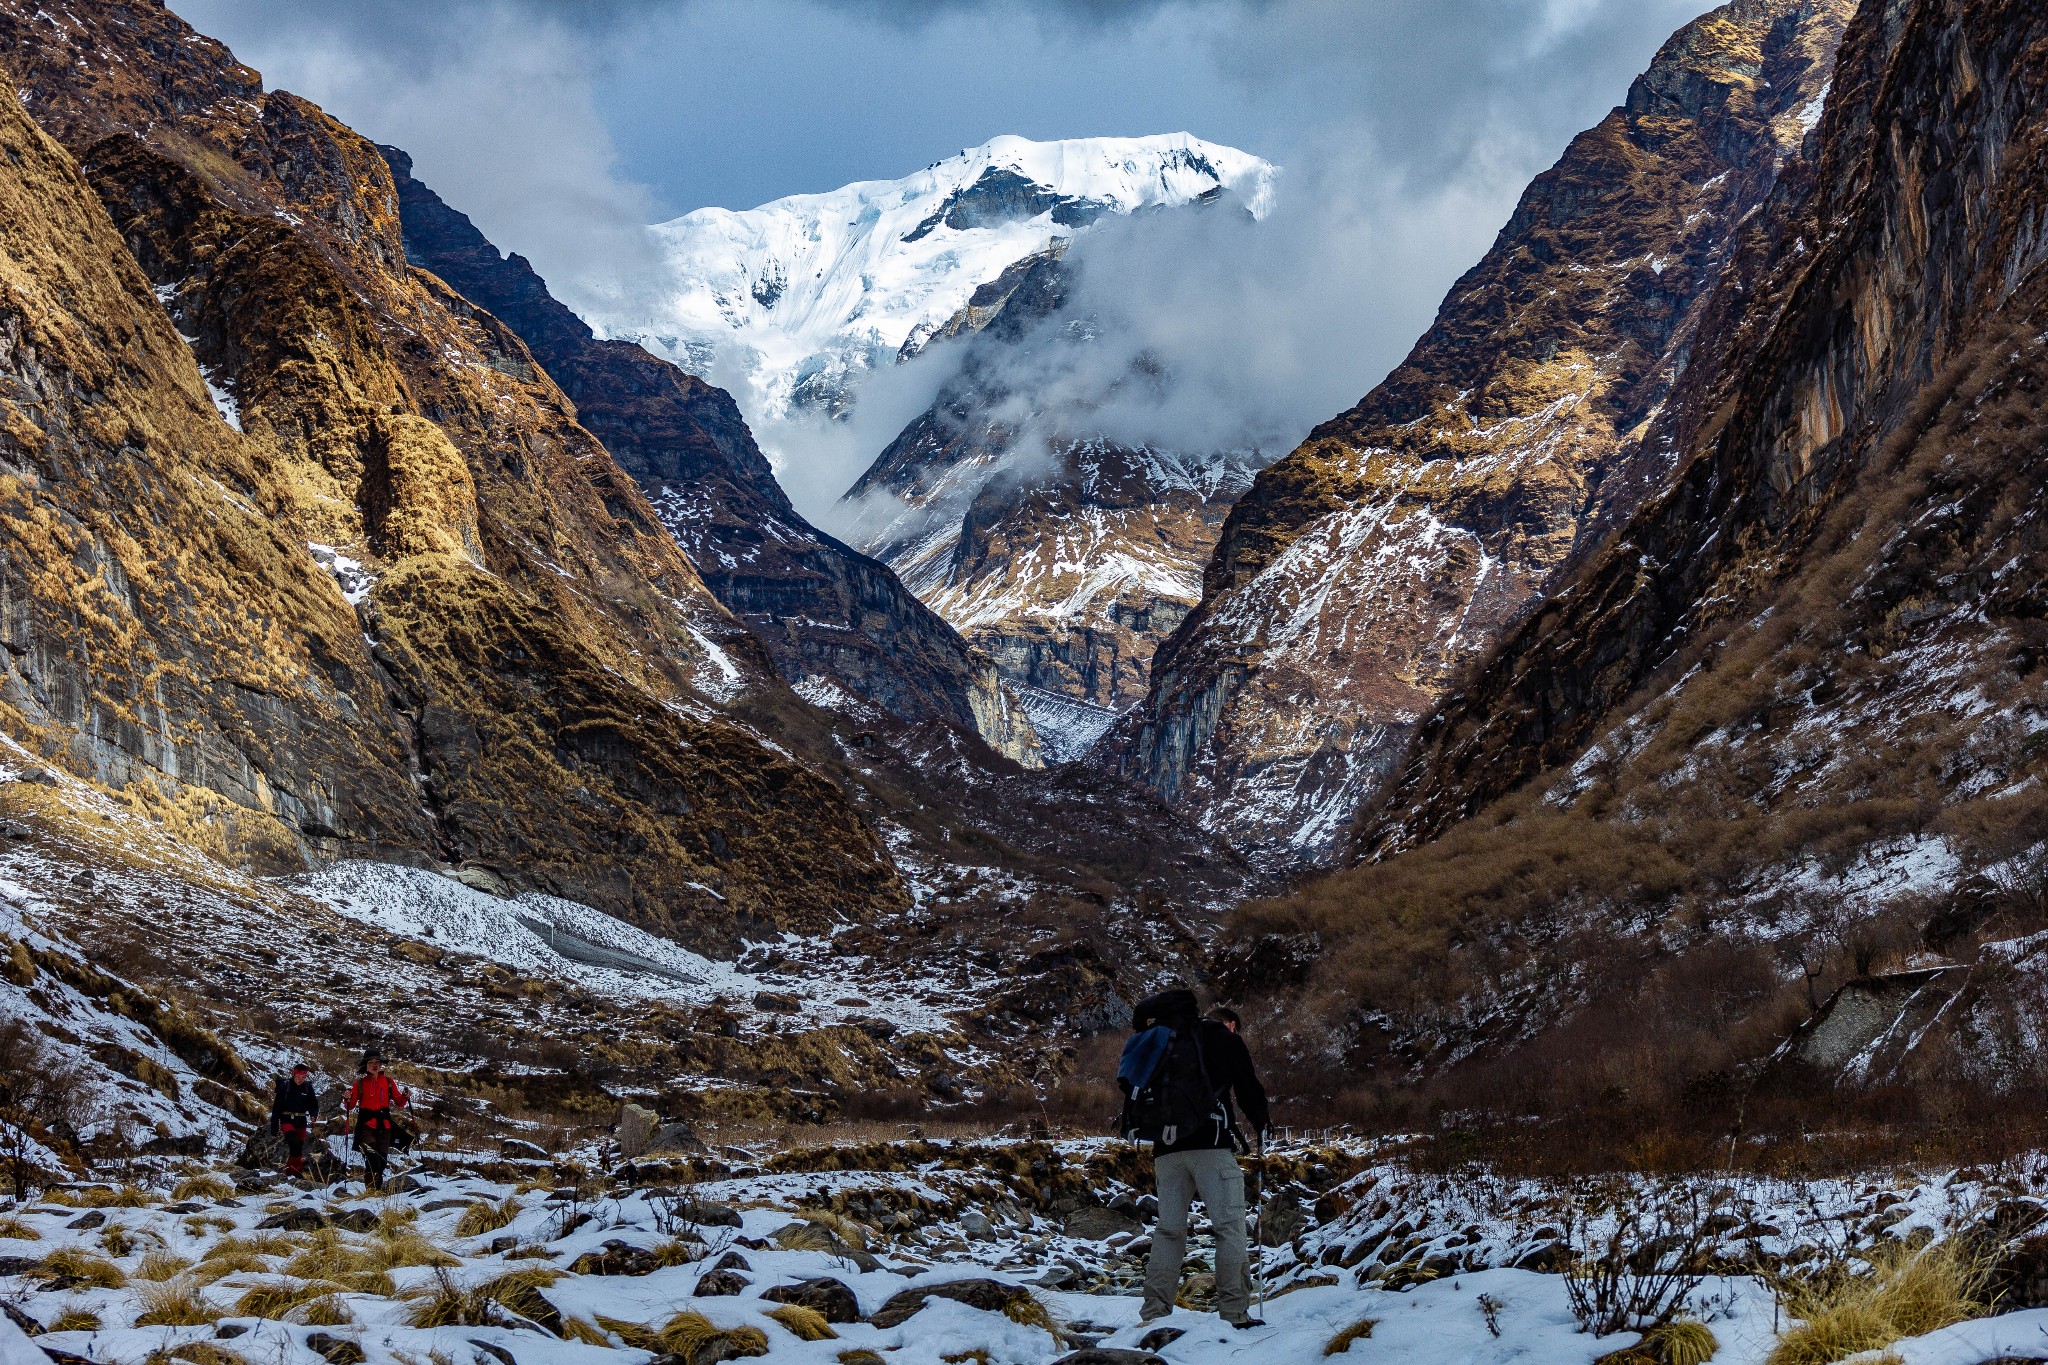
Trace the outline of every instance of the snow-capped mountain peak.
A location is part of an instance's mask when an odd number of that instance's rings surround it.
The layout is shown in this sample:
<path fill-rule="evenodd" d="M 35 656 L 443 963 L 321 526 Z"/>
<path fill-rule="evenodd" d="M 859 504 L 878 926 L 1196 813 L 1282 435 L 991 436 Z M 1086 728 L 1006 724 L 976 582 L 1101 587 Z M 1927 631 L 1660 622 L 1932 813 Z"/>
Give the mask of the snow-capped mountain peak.
<path fill-rule="evenodd" d="M 793 195 L 747 211 L 705 208 L 652 228 L 670 269 L 663 290 L 609 305 L 588 320 L 603 333 L 631 338 L 734 391 L 749 418 L 758 422 L 803 406 L 831 411 L 847 400 L 848 378 L 916 348 L 1004 268 L 1105 215 L 1182 205 L 1227 191 L 1261 214 L 1269 198 L 1274 167 L 1256 156 L 1182 133 L 1040 142 L 1003 135 L 897 180 L 859 182 L 825 193 Z"/>

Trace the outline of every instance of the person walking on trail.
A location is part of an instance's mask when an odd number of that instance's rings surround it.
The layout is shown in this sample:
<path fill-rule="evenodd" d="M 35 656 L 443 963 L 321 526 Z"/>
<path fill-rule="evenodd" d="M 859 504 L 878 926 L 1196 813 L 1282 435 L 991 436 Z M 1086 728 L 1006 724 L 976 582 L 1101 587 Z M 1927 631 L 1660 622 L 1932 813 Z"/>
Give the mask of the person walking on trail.
<path fill-rule="evenodd" d="M 307 1064 L 301 1063 L 294 1066 L 288 1078 L 280 1078 L 276 1084 L 269 1122 L 270 1130 L 282 1138 L 287 1152 L 286 1173 L 295 1178 L 303 1178 L 306 1151 L 318 1107 L 318 1101 Z"/>
<path fill-rule="evenodd" d="M 347 1094 L 345 1109 L 356 1114 L 355 1141 L 364 1158 L 367 1188 L 380 1191 L 397 1120 L 397 1111 L 405 1109 L 410 1102 L 406 1092 L 384 1073 L 382 1055 L 374 1050 L 365 1054 L 361 1072 Z"/>
<path fill-rule="evenodd" d="M 1192 1203 L 1199 1196 L 1214 1229 L 1217 1312 L 1239 1329 L 1264 1325 L 1252 1316 L 1244 1174 L 1235 1156 L 1245 1142 L 1231 1116 L 1233 1099 L 1257 1136 L 1269 1128 L 1269 1105 L 1246 1046 L 1231 1026 L 1213 1019 L 1201 1019 L 1194 992 L 1178 988 L 1141 1000 L 1133 1011 L 1133 1032 L 1119 1066 L 1119 1084 L 1127 1097 L 1122 1128 L 1127 1139 L 1152 1141 L 1158 1211 L 1145 1278 L 1141 1317 L 1147 1321 L 1171 1314 L 1178 1298 Z"/>

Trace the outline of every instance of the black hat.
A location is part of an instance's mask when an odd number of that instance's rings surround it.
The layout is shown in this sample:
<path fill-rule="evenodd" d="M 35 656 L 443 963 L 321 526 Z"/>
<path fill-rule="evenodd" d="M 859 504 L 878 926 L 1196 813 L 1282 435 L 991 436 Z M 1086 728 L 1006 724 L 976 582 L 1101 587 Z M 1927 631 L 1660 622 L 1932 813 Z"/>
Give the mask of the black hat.
<path fill-rule="evenodd" d="M 373 1048 L 364 1053 L 363 1064 L 366 1068 L 372 1061 L 382 1063 L 385 1059 L 381 1051 Z"/>

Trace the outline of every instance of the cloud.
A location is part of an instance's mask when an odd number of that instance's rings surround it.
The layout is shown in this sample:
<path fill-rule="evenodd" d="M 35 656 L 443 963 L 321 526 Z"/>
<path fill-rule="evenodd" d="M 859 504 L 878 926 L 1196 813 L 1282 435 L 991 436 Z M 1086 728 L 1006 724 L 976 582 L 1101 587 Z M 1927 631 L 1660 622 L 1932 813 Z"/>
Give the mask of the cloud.
<path fill-rule="evenodd" d="M 222 37 L 272 85 L 308 97 L 375 141 L 402 147 L 413 156 L 416 173 L 504 249 L 521 251 L 572 292 L 659 271 L 659 257 L 643 229 L 660 211 L 650 190 L 619 173 L 617 149 L 591 98 L 613 42 L 658 6 L 651 3 L 552 4 L 537 0 L 454 0 L 446 5 L 367 0 L 338 5 L 321 0 L 175 0 L 174 9 L 201 31 Z"/>

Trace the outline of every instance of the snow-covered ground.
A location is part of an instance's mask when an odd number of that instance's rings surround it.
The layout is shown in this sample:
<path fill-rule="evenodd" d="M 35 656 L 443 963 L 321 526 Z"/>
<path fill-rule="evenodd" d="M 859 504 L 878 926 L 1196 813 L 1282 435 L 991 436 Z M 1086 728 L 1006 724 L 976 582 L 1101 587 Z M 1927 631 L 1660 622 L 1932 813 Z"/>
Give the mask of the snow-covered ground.
<path fill-rule="evenodd" d="M 1019 1205 L 989 1173 L 1004 1160 L 1003 1144 L 937 1144 L 902 1149 L 916 1163 L 899 1171 L 823 1170 L 815 1159 L 792 1173 L 740 1172 L 683 1189 L 619 1185 L 594 1172 L 594 1148 L 549 1162 L 504 1163 L 485 1152 L 443 1154 L 414 1166 L 403 1192 L 373 1198 L 353 1184 L 303 1188 L 243 1174 L 239 1189 L 158 1189 L 117 1203 L 111 1191 L 65 1190 L 0 1215 L 0 1295 L 31 1328 L 66 1324 L 33 1340 L 108 1365 L 129 1365 L 203 1341 L 250 1361 L 303 1365 L 340 1356 L 382 1365 L 444 1360 L 469 1365 L 646 1365 L 651 1338 L 684 1312 L 702 1315 L 696 1331 L 738 1332 L 743 1354 L 786 1365 L 879 1360 L 895 1365 L 1046 1365 L 1087 1346 L 1151 1350 L 1170 1365 L 1316 1361 L 1335 1336 L 1369 1318 L 1373 1326 L 1343 1354 L 1355 1359 L 1429 1365 L 1517 1361 L 1585 1365 L 1634 1341 L 1628 1332 L 1596 1338 L 1579 1330 L 1559 1275 L 1499 1266 L 1445 1274 L 1401 1290 L 1312 1271 L 1317 1244 L 1267 1251 L 1263 1327 L 1238 1332 L 1193 1306 L 1142 1324 L 1130 1271 L 1142 1257 L 1141 1233 L 1076 1235 L 1052 1213 Z M 1691 1302 L 1719 1343 L 1720 1365 L 1762 1365 L 1788 1320 L 1758 1280 L 1730 1276 L 1703 1281 Z M 2048 1312 L 2024 1312 L 1961 1324 L 1893 1348 L 1905 1365 L 1973 1365 L 1997 1356 L 2048 1359 Z M 829 1279 L 842 1304 L 825 1329 L 786 1314 L 769 1292 Z M 1020 1148 L 1017 1159 L 1081 1163 L 1106 1154 L 1107 1143 Z M 901 1294 L 965 1281 L 981 1282 L 962 1297 L 933 1296 L 905 1317 Z M 1944 1173 L 1921 1183 L 1940 1192 L 1989 1188 L 1982 1173 Z M 1197 1303 L 1209 1240 L 1198 1221 L 1188 1288 Z M 478 1292 L 518 1271 L 535 1272 L 532 1294 Z M 1412 1218 L 1453 1211 L 1417 1183 Z M 141 1321 L 169 1300 L 183 1300 L 182 1326 Z M 1781 1222 L 1814 1191 L 1784 1185 Z M 437 1302 L 461 1321 L 417 1325 Z M 245 1295 L 282 1291 L 265 1312 Z M 1390 1167 L 1358 1178 L 1385 1188 Z"/>

